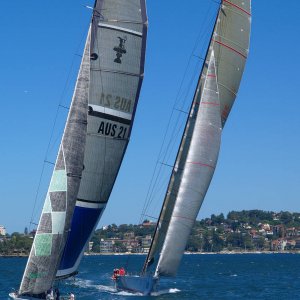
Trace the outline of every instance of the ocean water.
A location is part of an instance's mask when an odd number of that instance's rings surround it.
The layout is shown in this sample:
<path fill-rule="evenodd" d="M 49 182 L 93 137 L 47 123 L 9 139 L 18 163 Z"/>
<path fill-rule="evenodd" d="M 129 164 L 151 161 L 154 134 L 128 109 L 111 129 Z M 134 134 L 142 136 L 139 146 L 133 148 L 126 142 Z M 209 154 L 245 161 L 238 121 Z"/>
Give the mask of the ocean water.
<path fill-rule="evenodd" d="M 110 278 L 115 267 L 127 266 L 127 270 L 136 271 L 140 269 L 145 257 L 140 255 L 100 256 L 84 256 L 80 269 L 80 274 L 74 279 L 67 280 L 60 284 L 61 293 L 75 292 L 77 300 L 112 300 L 159 299 L 163 300 L 174 299 L 250 299 L 300 299 L 300 254 L 260 254 L 208 255 L 184 255 L 177 278 L 161 279 L 158 293 L 145 297 L 135 294 L 116 291 Z M 26 262 L 25 258 L 0 258 L 0 299 L 8 299 L 8 293 L 14 288 L 18 288 Z"/>

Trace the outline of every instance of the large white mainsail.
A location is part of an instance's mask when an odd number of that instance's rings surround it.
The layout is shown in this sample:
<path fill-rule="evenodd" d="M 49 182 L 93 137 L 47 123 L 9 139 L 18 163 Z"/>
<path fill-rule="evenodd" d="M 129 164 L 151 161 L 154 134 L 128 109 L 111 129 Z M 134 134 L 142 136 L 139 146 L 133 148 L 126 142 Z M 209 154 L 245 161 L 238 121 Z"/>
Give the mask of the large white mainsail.
<path fill-rule="evenodd" d="M 88 105 L 89 109 L 88 118 L 87 139 L 85 148 L 84 167 L 72 223 L 71 229 L 57 276 L 69 276 L 75 273 L 77 269 L 87 244 L 105 208 L 122 161 L 128 143 L 143 78 L 147 27 L 147 21 L 145 0 L 99 0 L 95 2 L 92 21 L 90 85 Z"/>
<path fill-rule="evenodd" d="M 189 115 L 184 133 L 169 184 L 151 247 L 143 269 L 144 273 L 156 261 L 156 276 L 162 276 L 175 275 L 186 245 L 187 240 L 210 183 L 217 160 L 221 135 L 220 128 L 223 128 L 231 109 L 237 94 L 248 54 L 251 22 L 251 0 L 222 0 L 214 29 Z M 196 105 L 200 105 L 199 110 Z"/>
<path fill-rule="evenodd" d="M 81 177 L 84 155 L 84 146 L 86 141 L 87 123 L 88 99 L 90 68 L 90 40 L 88 37 L 75 89 L 74 94 L 56 162 L 46 198 L 31 251 L 22 280 L 19 292 L 19 295 L 27 295 L 35 297 L 44 296 L 46 291 L 52 287 L 61 258 L 70 228 Z"/>

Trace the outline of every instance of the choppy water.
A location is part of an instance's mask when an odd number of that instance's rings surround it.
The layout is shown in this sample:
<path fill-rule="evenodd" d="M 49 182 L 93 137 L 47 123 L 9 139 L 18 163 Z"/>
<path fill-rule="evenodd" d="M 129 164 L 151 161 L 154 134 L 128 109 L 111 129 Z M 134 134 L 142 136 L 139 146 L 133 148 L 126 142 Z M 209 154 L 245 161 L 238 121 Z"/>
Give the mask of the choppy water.
<path fill-rule="evenodd" d="M 144 260 L 145 256 L 89 256 L 84 258 L 80 268 L 80 273 L 75 280 L 66 280 L 60 287 L 61 291 L 67 293 L 71 291 L 75 293 L 78 300 L 96 300 L 153 299 L 160 299 L 164 300 L 173 299 L 248 299 L 300 299 L 300 254 L 243 254 L 241 255 L 185 255 L 178 274 L 176 278 L 161 280 L 159 292 L 149 297 L 145 297 L 128 293 L 116 291 L 110 278 L 113 268 L 128 265 L 128 271 L 135 271 L 140 269 Z M 0 258 L 0 299 L 8 299 L 8 293 L 14 288 L 18 288 L 27 259 L 19 258 Z"/>

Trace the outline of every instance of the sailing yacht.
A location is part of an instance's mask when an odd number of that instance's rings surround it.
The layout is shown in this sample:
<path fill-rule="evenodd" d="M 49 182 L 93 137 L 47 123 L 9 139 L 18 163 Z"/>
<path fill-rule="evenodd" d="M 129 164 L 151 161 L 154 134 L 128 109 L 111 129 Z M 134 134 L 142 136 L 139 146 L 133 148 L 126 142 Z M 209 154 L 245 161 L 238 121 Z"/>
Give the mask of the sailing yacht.
<path fill-rule="evenodd" d="M 175 276 L 179 266 L 191 231 L 209 186 L 215 170 L 220 148 L 222 131 L 237 95 L 249 50 L 251 18 L 251 0 L 222 0 L 219 8 L 214 27 L 189 113 L 168 186 L 149 252 L 139 276 L 133 276 L 129 274 L 115 276 L 116 289 L 137 292 L 147 295 L 156 290 L 160 277 Z"/>
<path fill-rule="evenodd" d="M 147 21 L 145 0 L 96 0 L 92 12 L 92 16 L 77 80 L 58 154 L 28 261 L 24 273 L 19 290 L 9 295 L 14 299 L 46 299 L 46 292 L 52 289 L 56 279 L 63 279 L 75 275 L 87 244 L 106 206 L 128 144 L 144 74 L 144 65 L 147 29 Z"/>

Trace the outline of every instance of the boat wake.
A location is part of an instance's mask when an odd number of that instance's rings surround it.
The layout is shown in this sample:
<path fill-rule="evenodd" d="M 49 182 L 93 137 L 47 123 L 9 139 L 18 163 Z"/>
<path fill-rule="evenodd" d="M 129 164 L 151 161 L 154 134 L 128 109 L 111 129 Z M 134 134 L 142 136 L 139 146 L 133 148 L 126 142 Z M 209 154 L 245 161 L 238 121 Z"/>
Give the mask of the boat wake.
<path fill-rule="evenodd" d="M 151 293 L 151 295 L 149 296 L 155 297 L 168 294 L 172 294 L 180 292 L 180 290 L 175 288 L 171 289 L 160 290 L 156 292 Z M 122 291 L 118 291 L 114 289 L 114 292 L 111 292 L 115 295 L 124 296 L 132 296 L 134 297 L 139 296 L 143 296 L 143 294 L 142 293 L 134 292 Z"/>
<path fill-rule="evenodd" d="M 91 289 L 99 291 L 97 292 L 107 293 L 120 296 L 144 296 L 140 293 L 136 292 L 122 291 L 118 291 L 114 286 L 110 286 L 95 284 L 92 280 L 82 279 L 78 279 L 78 277 L 75 281 L 69 282 L 70 285 L 74 285 L 80 288 L 81 289 Z M 181 292 L 180 291 L 180 290 L 175 288 L 171 288 L 171 289 L 158 290 L 158 291 L 151 293 L 151 296 L 155 297 L 167 294 L 173 294 Z"/>
<path fill-rule="evenodd" d="M 167 294 L 172 294 L 179 293 L 180 291 L 180 290 L 175 288 L 171 288 L 171 289 L 160 290 L 156 292 L 151 293 L 151 296 L 159 296 Z"/>

